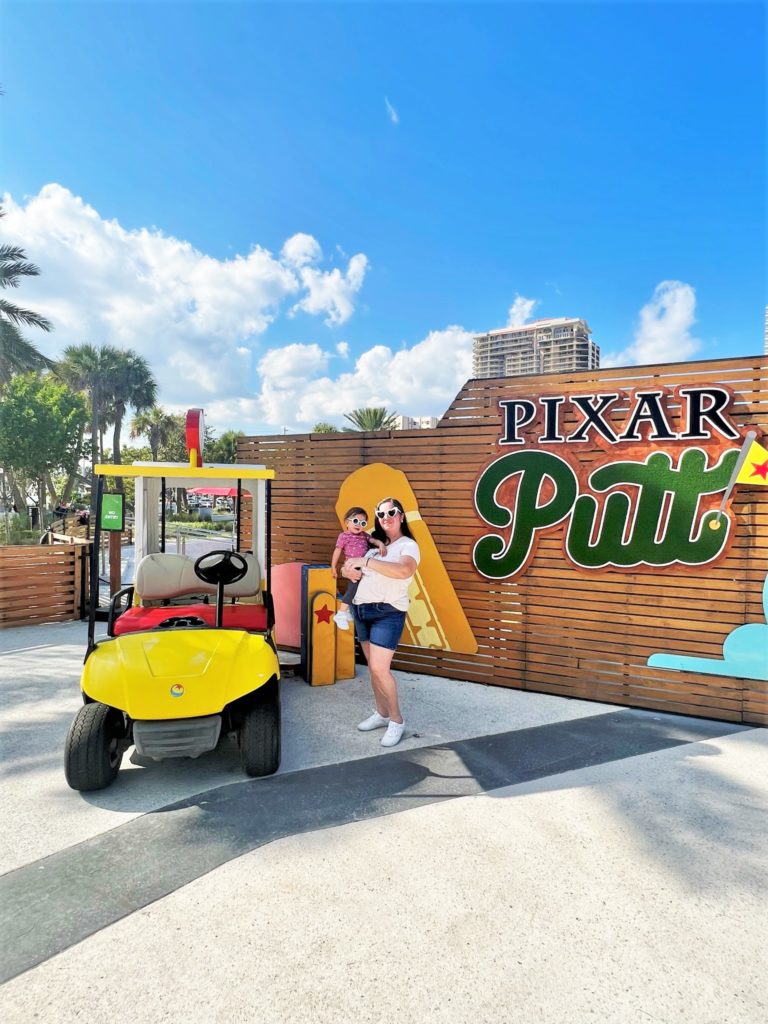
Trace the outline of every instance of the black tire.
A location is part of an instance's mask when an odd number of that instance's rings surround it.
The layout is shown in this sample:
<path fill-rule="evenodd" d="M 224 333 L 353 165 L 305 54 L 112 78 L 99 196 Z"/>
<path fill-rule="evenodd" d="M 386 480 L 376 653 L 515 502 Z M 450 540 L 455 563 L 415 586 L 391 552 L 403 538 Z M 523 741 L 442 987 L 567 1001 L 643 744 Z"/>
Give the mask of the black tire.
<path fill-rule="evenodd" d="M 103 789 L 110 785 L 117 776 L 122 758 L 125 727 L 122 714 L 113 708 L 97 702 L 84 705 L 78 712 L 70 728 L 65 745 L 65 774 L 68 785 L 73 789 L 82 792 Z"/>
<path fill-rule="evenodd" d="M 281 743 L 281 723 L 279 686 L 277 678 L 273 679 L 253 693 L 239 729 L 239 743 L 242 766 L 246 774 L 252 777 L 258 777 L 270 775 L 277 771 L 280 763 Z"/>

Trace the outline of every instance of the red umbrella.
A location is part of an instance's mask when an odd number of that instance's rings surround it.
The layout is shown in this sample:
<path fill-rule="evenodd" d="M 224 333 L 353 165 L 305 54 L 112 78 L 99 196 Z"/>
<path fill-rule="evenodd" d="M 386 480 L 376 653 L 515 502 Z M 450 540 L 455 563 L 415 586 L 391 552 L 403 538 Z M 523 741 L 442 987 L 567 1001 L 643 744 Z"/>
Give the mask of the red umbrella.
<path fill-rule="evenodd" d="M 218 497 L 237 497 L 237 488 L 218 487 L 210 486 L 202 486 L 194 488 L 188 488 L 186 493 L 195 494 L 203 494 Z M 241 493 L 243 497 L 250 497 L 250 493 L 244 489 Z"/>

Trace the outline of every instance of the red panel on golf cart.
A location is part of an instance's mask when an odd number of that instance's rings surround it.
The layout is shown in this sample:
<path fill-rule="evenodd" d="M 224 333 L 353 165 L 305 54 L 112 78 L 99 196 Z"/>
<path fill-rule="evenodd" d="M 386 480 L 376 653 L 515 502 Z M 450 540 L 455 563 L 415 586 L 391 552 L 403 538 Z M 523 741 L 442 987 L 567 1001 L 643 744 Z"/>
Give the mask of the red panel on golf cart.
<path fill-rule="evenodd" d="M 168 618 L 182 616 L 197 616 L 211 626 L 215 625 L 215 605 L 201 603 L 179 606 L 147 607 L 130 607 L 114 621 L 114 635 L 118 636 L 127 633 L 154 629 Z M 267 608 L 263 605 L 236 604 L 223 606 L 223 627 L 255 631 L 264 631 L 267 627 Z"/>

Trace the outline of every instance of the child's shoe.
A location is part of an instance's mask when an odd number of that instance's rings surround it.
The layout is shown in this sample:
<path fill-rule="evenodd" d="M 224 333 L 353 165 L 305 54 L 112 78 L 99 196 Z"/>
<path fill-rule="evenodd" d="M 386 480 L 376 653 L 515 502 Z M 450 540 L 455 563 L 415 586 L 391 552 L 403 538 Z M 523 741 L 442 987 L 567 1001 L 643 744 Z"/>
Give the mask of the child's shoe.
<path fill-rule="evenodd" d="M 345 630 L 349 629 L 350 617 L 347 611 L 339 611 L 333 616 L 333 620 L 339 629 Z"/>
<path fill-rule="evenodd" d="M 385 727 L 389 724 L 389 719 L 380 715 L 376 710 L 371 716 L 358 724 L 357 729 L 365 732 Z"/>
<path fill-rule="evenodd" d="M 380 742 L 383 747 L 391 747 L 397 745 L 403 737 L 405 730 L 405 723 L 397 723 L 389 721 L 387 729 Z"/>

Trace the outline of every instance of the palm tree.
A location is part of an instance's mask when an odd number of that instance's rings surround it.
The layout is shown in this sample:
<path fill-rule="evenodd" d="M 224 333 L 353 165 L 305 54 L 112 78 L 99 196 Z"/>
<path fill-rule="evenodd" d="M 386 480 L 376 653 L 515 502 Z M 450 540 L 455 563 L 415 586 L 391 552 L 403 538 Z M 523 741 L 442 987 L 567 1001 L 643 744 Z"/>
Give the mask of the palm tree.
<path fill-rule="evenodd" d="M 206 462 L 213 463 L 234 464 L 237 460 L 238 440 L 246 435 L 241 431 L 230 430 L 225 432 L 218 438 L 204 440 L 204 449 Z"/>
<path fill-rule="evenodd" d="M 76 346 L 68 346 L 64 351 L 62 360 L 57 364 L 56 373 L 72 388 L 87 394 L 90 405 L 91 458 L 93 478 L 95 478 L 95 466 L 98 461 L 100 428 L 103 424 L 105 407 L 112 398 L 112 389 L 116 378 L 120 352 L 112 346 L 106 345 L 99 347 L 87 344 Z M 92 501 L 96 499 L 92 478 Z"/>
<path fill-rule="evenodd" d="M 47 332 L 52 330 L 52 324 L 46 318 L 35 312 L 21 307 L 4 298 L 0 298 L 0 384 L 15 373 L 52 368 L 52 362 L 41 354 L 34 345 L 23 337 L 20 330 L 20 325 L 37 327 Z M 36 266 L 28 261 L 25 251 L 17 246 L 2 244 L 0 248 L 0 289 L 19 287 L 20 278 L 38 276 L 40 272 Z M 0 208 L 0 217 L 5 215 Z"/>
<path fill-rule="evenodd" d="M 130 405 L 140 414 L 151 409 L 155 405 L 158 389 L 156 380 L 146 359 L 132 351 L 119 351 L 116 363 L 116 374 L 111 387 L 111 420 L 114 424 L 112 461 L 116 464 L 121 464 L 121 433 L 123 421 L 127 409 Z M 123 491 L 123 480 L 118 477 L 115 482 L 119 491 Z"/>
<path fill-rule="evenodd" d="M 358 408 L 343 416 L 354 426 L 345 428 L 346 431 L 361 431 L 365 432 L 394 429 L 397 414 L 389 411 L 383 407 L 372 407 L 370 408 Z"/>
<path fill-rule="evenodd" d="M 162 445 L 167 444 L 177 425 L 177 419 L 157 405 L 148 410 L 138 413 L 131 422 L 130 437 L 134 439 L 145 435 L 148 439 L 153 461 L 157 461 L 159 449 Z"/>
<path fill-rule="evenodd" d="M 33 344 L 23 337 L 16 325 L 6 320 L 0 314 L 0 385 L 10 379 L 14 374 L 52 368 L 56 364 L 41 354 Z"/>

